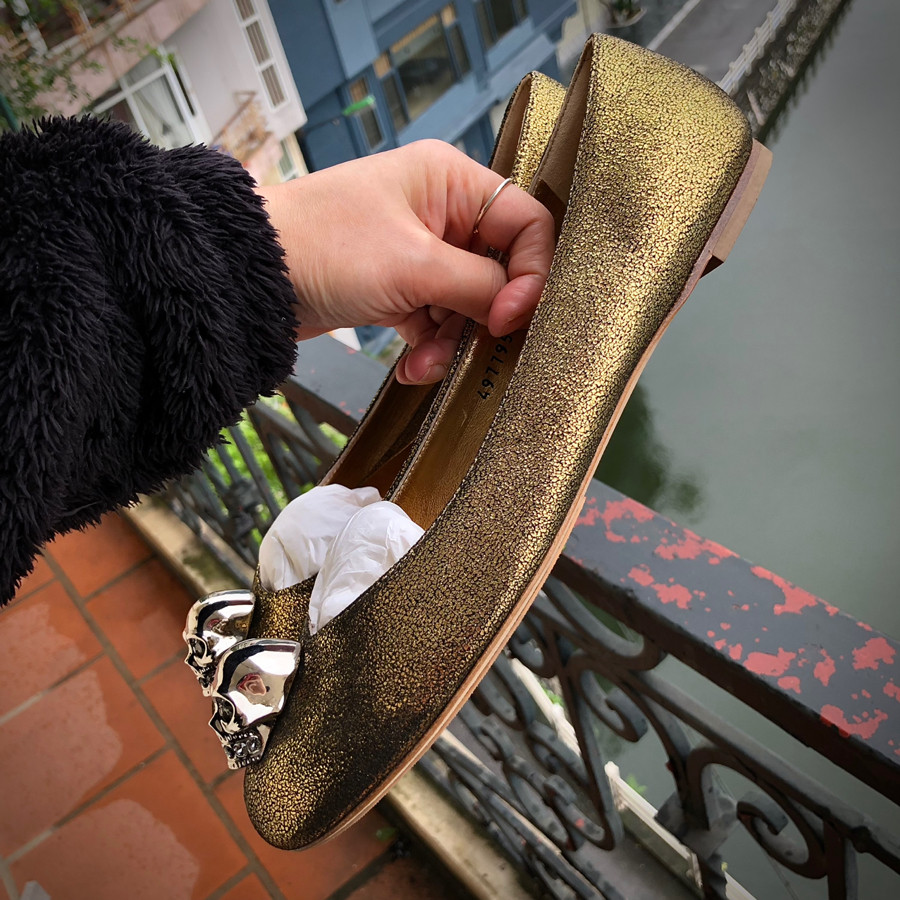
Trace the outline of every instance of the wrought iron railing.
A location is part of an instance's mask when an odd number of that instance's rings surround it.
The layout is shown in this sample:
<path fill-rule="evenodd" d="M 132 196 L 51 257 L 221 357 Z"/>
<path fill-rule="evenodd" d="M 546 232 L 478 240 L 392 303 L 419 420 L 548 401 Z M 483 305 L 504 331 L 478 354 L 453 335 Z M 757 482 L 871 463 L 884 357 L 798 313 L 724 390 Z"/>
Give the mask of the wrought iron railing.
<path fill-rule="evenodd" d="M 551 579 L 511 643 L 455 721 L 420 765 L 474 817 L 532 880 L 541 894 L 556 898 L 745 897 L 749 894 L 725 871 L 734 835 L 744 833 L 762 850 L 763 864 L 775 867 L 785 897 L 876 898 L 900 896 L 900 843 L 889 827 L 900 820 L 900 676 L 895 665 L 899 644 L 791 584 L 595 481 L 582 514 Z M 172 487 L 169 501 L 187 523 L 207 535 L 212 531 L 252 566 L 259 540 L 285 498 L 294 497 L 323 473 L 337 446 L 327 432 L 349 434 L 384 374 L 383 367 L 325 337 L 305 344 L 297 373 L 284 387 L 285 412 L 260 404 L 249 411 L 249 425 L 231 429 L 234 450 L 217 452 L 201 472 Z M 879 825 L 766 745 L 733 724 L 751 710 L 762 715 L 779 740 L 791 736 L 848 773 L 890 808 L 888 828 Z M 619 742 L 614 752 L 652 740 L 654 734 L 662 746 L 670 789 L 657 811 L 616 773 L 607 755 L 611 735 Z M 672 675 L 673 660 L 730 694 L 742 715 L 720 715 Z M 861 893 L 857 871 L 862 861 L 874 886 Z"/>

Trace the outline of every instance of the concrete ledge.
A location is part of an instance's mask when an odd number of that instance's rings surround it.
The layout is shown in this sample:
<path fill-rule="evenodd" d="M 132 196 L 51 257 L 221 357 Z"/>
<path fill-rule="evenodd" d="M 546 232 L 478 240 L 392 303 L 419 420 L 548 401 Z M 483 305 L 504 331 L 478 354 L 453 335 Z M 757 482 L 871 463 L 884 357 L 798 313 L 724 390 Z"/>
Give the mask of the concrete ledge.
<path fill-rule="evenodd" d="M 139 505 L 125 509 L 123 514 L 144 539 L 164 561 L 195 598 L 220 590 L 244 587 L 215 557 L 187 525 L 178 518 L 160 497 L 145 497 Z M 225 552 L 237 570 L 246 574 L 247 584 L 252 583 L 253 571 L 208 528 L 208 537 L 220 545 L 220 552 Z"/>
<path fill-rule="evenodd" d="M 403 822 L 477 900 L 531 900 L 535 895 L 523 886 L 519 872 L 497 849 L 491 841 L 449 801 L 437 787 L 414 769 L 401 779 L 388 796 L 389 802 Z"/>
<path fill-rule="evenodd" d="M 401 780 L 385 798 L 396 814 L 414 835 L 476 900 L 526 900 L 534 896 L 520 884 L 518 871 L 479 830 L 424 776 L 413 770 Z M 147 542 L 194 596 L 198 598 L 214 591 L 242 587 L 232 574 L 219 562 L 188 526 L 173 513 L 161 498 L 146 498 L 137 506 L 125 510 L 124 515 Z M 234 560 L 245 571 L 248 582 L 252 579 L 253 571 L 234 556 Z"/>

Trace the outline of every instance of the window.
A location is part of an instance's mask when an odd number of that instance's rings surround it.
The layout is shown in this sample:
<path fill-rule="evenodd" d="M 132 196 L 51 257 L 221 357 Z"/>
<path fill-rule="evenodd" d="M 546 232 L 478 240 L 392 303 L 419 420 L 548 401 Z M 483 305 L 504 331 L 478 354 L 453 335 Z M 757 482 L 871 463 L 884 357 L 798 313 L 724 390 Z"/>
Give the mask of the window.
<path fill-rule="evenodd" d="M 409 118 L 406 112 L 406 108 L 401 97 L 399 88 L 392 71 L 389 55 L 385 52 L 374 63 L 375 74 L 380 79 L 388 108 L 395 130 L 399 132 L 403 128 L 409 123 Z"/>
<path fill-rule="evenodd" d="M 264 87 L 270 106 L 274 109 L 284 104 L 287 99 L 276 65 L 264 33 L 260 17 L 254 6 L 254 0 L 235 0 L 235 6 L 249 44 L 254 63 Z"/>
<path fill-rule="evenodd" d="M 383 135 L 374 109 L 370 107 L 362 110 L 356 116 L 364 133 L 369 149 L 373 149 L 382 143 Z M 361 77 L 348 86 L 351 103 L 355 103 L 364 100 L 370 93 L 367 78 Z"/>
<path fill-rule="evenodd" d="M 447 36 L 450 43 L 453 55 L 456 60 L 460 75 L 466 75 L 471 69 L 469 60 L 462 37 L 459 26 L 454 24 L 452 27 L 447 29 Z"/>
<path fill-rule="evenodd" d="M 455 5 L 447 4 L 440 13 L 429 18 L 382 54 L 374 63 L 375 74 L 380 80 L 395 129 L 400 130 L 423 113 L 441 97 L 449 87 L 470 71 L 470 63 L 456 19 Z"/>
<path fill-rule="evenodd" d="M 280 176 L 283 182 L 295 179 L 300 176 L 301 173 L 290 147 L 287 139 L 280 140 L 281 156 L 277 165 Z"/>
<path fill-rule="evenodd" d="M 393 46 L 390 53 L 406 102 L 409 117 L 412 121 L 433 104 L 456 80 L 450 57 L 450 50 L 438 17 L 433 17 Z"/>
<path fill-rule="evenodd" d="M 200 139 L 194 116 L 194 111 L 187 96 L 177 69 L 171 58 L 162 53 L 147 57 L 124 76 L 116 86 L 94 102 L 90 110 L 94 115 L 108 114 L 110 118 L 122 121 L 148 137 L 153 143 L 168 149 L 188 144 Z"/>
<path fill-rule="evenodd" d="M 476 8 L 477 17 L 483 41 L 486 48 L 494 46 L 502 37 L 527 18 L 528 13 L 525 0 L 480 0 Z"/>

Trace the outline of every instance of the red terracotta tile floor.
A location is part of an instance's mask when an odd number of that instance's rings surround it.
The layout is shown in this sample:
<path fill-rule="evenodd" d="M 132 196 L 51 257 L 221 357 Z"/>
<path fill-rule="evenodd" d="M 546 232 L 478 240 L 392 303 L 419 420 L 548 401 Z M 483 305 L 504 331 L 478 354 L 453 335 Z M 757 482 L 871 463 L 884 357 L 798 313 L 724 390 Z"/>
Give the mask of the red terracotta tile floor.
<path fill-rule="evenodd" d="M 0 612 L 0 856 L 0 899 L 19 900 L 27 884 L 35 881 L 52 900 L 410 900 L 456 900 L 464 896 L 443 871 L 408 844 L 377 810 L 333 841 L 304 853 L 286 853 L 267 846 L 253 831 L 242 806 L 239 775 L 228 772 L 213 732 L 205 725 L 207 706 L 182 659 L 181 628 L 192 598 L 124 519 L 113 515 L 88 532 L 67 535 L 51 543 L 10 607 Z"/>

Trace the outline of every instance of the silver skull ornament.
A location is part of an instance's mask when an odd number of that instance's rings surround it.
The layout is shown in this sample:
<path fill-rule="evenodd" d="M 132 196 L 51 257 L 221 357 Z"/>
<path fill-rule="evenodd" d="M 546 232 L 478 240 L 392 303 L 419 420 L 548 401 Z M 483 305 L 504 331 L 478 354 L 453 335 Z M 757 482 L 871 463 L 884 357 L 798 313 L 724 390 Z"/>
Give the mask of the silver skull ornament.
<path fill-rule="evenodd" d="M 237 769 L 261 758 L 273 724 L 284 705 L 285 699 L 300 665 L 301 645 L 293 641 L 268 639 L 250 639 L 239 643 L 223 653 L 218 660 L 212 685 L 213 713 L 210 724 L 220 738 L 230 768 Z"/>
<path fill-rule="evenodd" d="M 183 636 L 188 646 L 188 651 L 185 661 L 194 672 L 206 697 L 210 695 L 217 660 L 226 651 L 247 637 L 255 602 L 253 594 L 246 590 L 227 590 L 213 593 L 193 604 L 188 614 Z"/>

